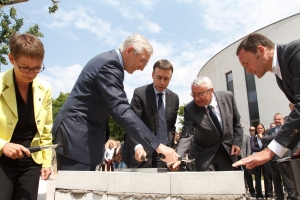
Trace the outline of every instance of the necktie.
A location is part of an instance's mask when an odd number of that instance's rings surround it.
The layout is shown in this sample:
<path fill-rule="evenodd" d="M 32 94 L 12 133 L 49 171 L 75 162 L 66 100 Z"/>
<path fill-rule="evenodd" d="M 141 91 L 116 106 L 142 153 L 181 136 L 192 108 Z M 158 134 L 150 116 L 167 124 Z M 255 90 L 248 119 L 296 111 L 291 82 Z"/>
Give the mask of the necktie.
<path fill-rule="evenodd" d="M 208 105 L 208 108 L 210 116 L 214 124 L 217 129 L 220 136 L 222 139 L 223 133 L 223 132 L 221 128 L 220 123 L 214 111 L 213 110 L 212 106 L 210 105 Z"/>
<path fill-rule="evenodd" d="M 162 144 L 167 145 L 168 143 L 168 136 L 166 122 L 165 110 L 162 97 L 163 93 L 158 93 L 159 98 L 158 101 L 158 131 L 157 136 L 159 140 Z"/>

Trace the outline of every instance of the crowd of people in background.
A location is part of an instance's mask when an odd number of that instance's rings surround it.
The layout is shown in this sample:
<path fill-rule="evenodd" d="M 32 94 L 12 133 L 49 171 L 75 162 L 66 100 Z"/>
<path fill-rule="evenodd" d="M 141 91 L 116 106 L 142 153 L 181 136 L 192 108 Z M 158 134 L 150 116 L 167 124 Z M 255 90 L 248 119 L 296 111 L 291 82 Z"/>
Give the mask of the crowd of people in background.
<path fill-rule="evenodd" d="M 251 196 L 260 199 L 272 199 L 273 196 L 276 195 L 276 199 L 284 199 L 285 194 L 288 199 L 297 199 L 297 192 L 293 181 L 293 177 L 290 170 L 290 162 L 275 163 L 279 157 L 275 155 L 272 160 L 262 165 L 256 167 L 250 170 L 243 167 L 244 172 L 245 184 L 246 190 L 248 190 Z M 286 118 L 281 115 L 280 113 L 276 113 L 273 118 L 273 122 L 270 123 L 270 127 L 266 128 L 262 123 L 258 123 L 255 125 L 249 127 L 249 134 L 244 133 L 244 139 L 245 143 L 243 143 L 242 149 L 245 148 L 246 155 L 240 158 L 243 158 L 249 155 L 255 154 L 261 151 L 266 148 L 273 139 L 275 137 L 276 133 L 283 124 Z M 291 156 L 294 151 L 288 150 L 283 157 Z M 263 178 L 264 190 L 264 195 L 262 189 L 262 180 Z M 292 103 L 289 104 L 291 110 L 294 108 Z M 252 174 L 254 178 L 255 186 L 253 183 Z M 300 143 L 299 143 L 295 150 L 300 146 Z"/>

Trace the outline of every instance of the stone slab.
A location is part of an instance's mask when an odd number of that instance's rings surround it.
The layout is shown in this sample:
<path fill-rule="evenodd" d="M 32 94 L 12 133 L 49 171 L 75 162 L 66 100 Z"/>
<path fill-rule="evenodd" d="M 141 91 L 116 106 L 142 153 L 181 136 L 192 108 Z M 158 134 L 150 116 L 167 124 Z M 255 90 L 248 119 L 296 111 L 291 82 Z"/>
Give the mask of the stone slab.
<path fill-rule="evenodd" d="M 170 173 L 171 179 L 171 194 L 227 194 L 225 195 L 234 194 L 245 194 L 245 190 L 244 179 L 243 171 L 228 171 L 224 172 L 192 172 L 186 173 L 184 172 Z"/>
<path fill-rule="evenodd" d="M 109 174 L 109 181 L 108 190 L 109 192 L 120 193 L 140 193 L 145 194 L 143 193 L 162 194 L 170 194 L 170 173 L 151 173 L 129 172 L 115 172 Z"/>
<path fill-rule="evenodd" d="M 109 172 L 104 172 L 84 171 L 58 171 L 57 178 L 56 188 L 76 190 L 91 190 L 102 191 L 106 191 L 108 190 L 108 186 Z"/>

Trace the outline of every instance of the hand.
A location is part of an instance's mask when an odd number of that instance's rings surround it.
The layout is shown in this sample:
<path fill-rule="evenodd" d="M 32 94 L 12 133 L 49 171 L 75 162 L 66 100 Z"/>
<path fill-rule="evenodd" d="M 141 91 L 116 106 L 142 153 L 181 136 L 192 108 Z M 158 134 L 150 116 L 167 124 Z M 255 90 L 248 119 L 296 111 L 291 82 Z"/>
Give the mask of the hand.
<path fill-rule="evenodd" d="M 232 146 L 231 151 L 231 155 L 233 155 L 238 156 L 240 152 L 240 147 L 233 145 Z"/>
<path fill-rule="evenodd" d="M 258 138 L 261 139 L 263 138 L 263 135 L 262 134 L 258 134 Z"/>
<path fill-rule="evenodd" d="M 51 174 L 52 172 L 51 168 L 49 167 L 42 167 L 41 171 L 41 175 L 40 175 L 42 180 L 47 180 Z"/>
<path fill-rule="evenodd" d="M 180 157 L 175 151 L 175 150 L 162 144 L 161 144 L 157 147 L 156 151 L 159 153 L 163 154 L 165 157 L 164 159 L 160 159 L 163 161 L 167 163 L 175 163 L 177 162 L 179 157 Z"/>
<path fill-rule="evenodd" d="M 169 171 L 177 171 L 179 167 L 179 166 L 181 163 L 181 161 L 177 161 L 176 163 L 172 164 L 167 163 L 167 167 L 171 170 Z"/>
<path fill-rule="evenodd" d="M 145 149 L 141 146 L 142 147 L 137 148 L 135 152 L 135 158 L 138 162 L 142 162 L 144 160 L 141 160 L 141 159 L 143 155 L 146 159 L 147 153 L 143 150 Z"/>
<path fill-rule="evenodd" d="M 273 152 L 268 148 L 265 149 L 257 153 L 242 159 L 236 162 L 231 166 L 236 167 L 243 165 L 247 166 L 246 167 L 246 168 L 251 169 L 259 165 L 261 165 L 272 159 L 272 157 L 276 154 Z"/>
<path fill-rule="evenodd" d="M 296 155 L 295 156 L 300 154 L 300 146 L 295 153 L 292 155 Z M 300 160 L 299 158 L 298 160 Z"/>
<path fill-rule="evenodd" d="M 23 158 L 25 153 L 29 158 L 31 155 L 31 154 L 29 150 L 23 146 L 18 144 L 12 143 L 7 143 L 3 146 L 2 150 L 4 154 L 8 157 L 12 158 L 13 159 Z"/>

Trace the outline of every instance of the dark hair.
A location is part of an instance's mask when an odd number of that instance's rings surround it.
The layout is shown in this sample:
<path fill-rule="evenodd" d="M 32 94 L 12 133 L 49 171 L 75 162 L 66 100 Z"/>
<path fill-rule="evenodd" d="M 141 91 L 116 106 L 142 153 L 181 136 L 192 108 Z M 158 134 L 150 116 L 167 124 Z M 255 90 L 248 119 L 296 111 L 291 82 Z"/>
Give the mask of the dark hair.
<path fill-rule="evenodd" d="M 257 129 L 258 126 L 261 125 L 263 127 L 264 131 L 263 135 L 266 131 L 266 130 L 263 124 L 262 123 L 258 123 L 255 127 L 255 135 L 257 135 L 258 134 Z"/>
<path fill-rule="evenodd" d="M 239 45 L 236 52 L 237 57 L 242 48 L 243 49 L 246 51 L 256 54 L 257 50 L 257 46 L 261 45 L 269 49 L 270 50 L 274 49 L 275 44 L 269 39 L 263 35 L 258 33 L 251 33 L 243 39 L 241 43 Z"/>
<path fill-rule="evenodd" d="M 10 53 L 15 60 L 16 60 L 23 56 L 30 58 L 34 60 L 43 60 L 45 52 L 44 51 L 44 47 L 41 41 L 35 36 L 26 33 L 24 34 L 23 34 L 16 33 L 10 36 L 9 43 Z"/>
<path fill-rule="evenodd" d="M 165 70 L 169 70 L 169 68 L 172 72 L 173 74 L 173 66 L 169 61 L 165 59 L 160 59 L 162 60 L 158 60 L 157 63 L 156 61 L 153 67 L 153 72 L 155 69 L 156 68 L 160 68 Z"/>

